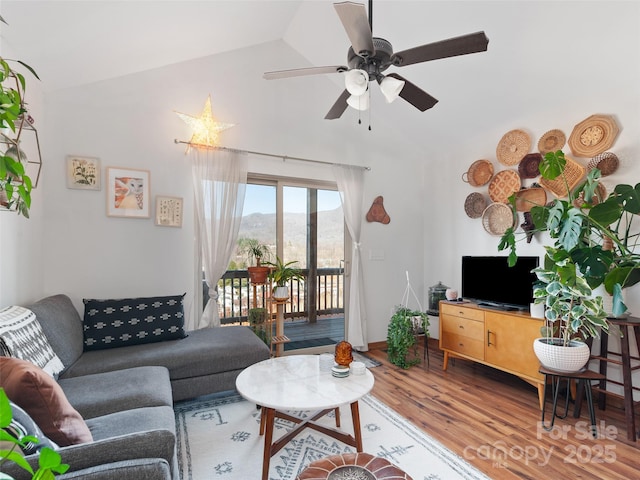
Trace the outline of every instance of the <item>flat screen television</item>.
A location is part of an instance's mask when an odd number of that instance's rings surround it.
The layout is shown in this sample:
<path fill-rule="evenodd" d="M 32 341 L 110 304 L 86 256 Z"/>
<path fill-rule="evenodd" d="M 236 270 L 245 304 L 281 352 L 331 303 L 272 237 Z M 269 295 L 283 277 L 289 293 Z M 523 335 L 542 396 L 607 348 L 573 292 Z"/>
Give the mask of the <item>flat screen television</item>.
<path fill-rule="evenodd" d="M 531 271 L 539 265 L 539 257 L 527 256 L 518 257 L 516 265 L 509 267 L 505 256 L 462 256 L 462 284 L 461 293 L 463 298 L 483 306 L 509 310 L 528 310 L 530 304 L 533 300 L 533 285 L 537 278 Z"/>

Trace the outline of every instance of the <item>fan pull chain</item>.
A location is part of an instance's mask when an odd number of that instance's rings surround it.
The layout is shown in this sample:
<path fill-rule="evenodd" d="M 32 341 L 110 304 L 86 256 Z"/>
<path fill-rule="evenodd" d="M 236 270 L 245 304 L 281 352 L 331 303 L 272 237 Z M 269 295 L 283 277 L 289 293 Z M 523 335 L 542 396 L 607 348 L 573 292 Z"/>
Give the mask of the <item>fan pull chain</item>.
<path fill-rule="evenodd" d="M 368 108 L 369 123 L 368 130 L 370 131 L 372 130 L 371 125 L 371 112 L 372 106 L 370 96 L 370 90 L 368 90 L 369 100 L 369 110 Z"/>

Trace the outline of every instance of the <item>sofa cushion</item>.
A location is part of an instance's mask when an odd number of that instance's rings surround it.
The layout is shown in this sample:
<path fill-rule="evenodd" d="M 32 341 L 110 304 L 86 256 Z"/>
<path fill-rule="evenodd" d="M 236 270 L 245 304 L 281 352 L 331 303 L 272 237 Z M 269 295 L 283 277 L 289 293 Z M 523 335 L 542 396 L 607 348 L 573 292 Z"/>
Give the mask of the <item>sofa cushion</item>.
<path fill-rule="evenodd" d="M 65 368 L 60 359 L 53 350 L 35 315 L 32 311 L 20 306 L 11 306 L 0 310 L 0 350 L 3 355 L 30 361 L 52 376 L 56 376 Z"/>
<path fill-rule="evenodd" d="M 0 357 L 0 386 L 3 387 L 9 399 L 22 407 L 37 424 L 46 436 L 61 446 L 64 446 L 92 441 L 92 435 L 83 419 L 68 401 L 62 389 L 54 379 L 40 368 L 27 361 L 5 357 Z"/>
<path fill-rule="evenodd" d="M 68 399 L 75 409 L 86 419 L 109 414 L 114 412 L 144 407 L 163 406 L 171 407 L 173 403 L 171 387 L 168 370 L 164 367 L 158 366 L 147 366 L 81 376 L 79 377 L 59 379 L 59 383 Z"/>
<path fill-rule="evenodd" d="M 84 317 L 84 351 L 105 349 L 185 338 L 184 325 L 184 312 L 183 303 L 185 294 L 173 296 L 114 299 L 84 299 L 85 308 Z"/>
<path fill-rule="evenodd" d="M 66 367 L 72 364 L 79 358 L 83 351 L 83 340 L 82 321 L 78 312 L 67 295 L 59 295 L 47 297 L 29 306 L 30 310 L 34 312 L 53 349 Z"/>
<path fill-rule="evenodd" d="M 38 452 L 44 447 L 48 447 L 55 450 L 59 447 L 45 436 L 34 420 L 19 406 L 13 402 L 9 402 L 12 412 L 12 419 L 10 423 L 5 429 L 10 435 L 19 440 L 26 436 L 35 437 L 39 442 L 34 442 L 28 441 L 22 449 L 24 455 L 29 455 Z"/>
<path fill-rule="evenodd" d="M 239 370 L 269 357 L 269 349 L 247 326 L 230 326 L 226 327 L 206 328 L 189 332 L 189 337 L 179 340 L 119 348 L 116 352 L 112 350 L 89 351 L 84 353 L 80 359 L 63 373 L 62 378 L 69 378 L 107 371 L 121 370 L 138 366 L 163 365 L 168 368 L 171 380 L 196 378 L 223 372 Z"/>

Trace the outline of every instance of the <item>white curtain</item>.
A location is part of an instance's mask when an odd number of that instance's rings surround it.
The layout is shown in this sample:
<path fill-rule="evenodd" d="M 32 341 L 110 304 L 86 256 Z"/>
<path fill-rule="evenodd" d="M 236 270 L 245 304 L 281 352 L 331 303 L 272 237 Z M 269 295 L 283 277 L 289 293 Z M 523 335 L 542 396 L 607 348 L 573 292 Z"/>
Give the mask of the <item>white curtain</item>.
<path fill-rule="evenodd" d="M 333 171 L 336 178 L 341 200 L 346 224 L 352 239 L 352 260 L 351 273 L 349 281 L 349 299 L 347 313 L 347 340 L 355 350 L 368 351 L 368 346 L 366 328 L 366 311 L 364 301 L 364 285 L 362 271 L 360 240 L 362 221 L 364 217 L 363 206 L 364 176 L 364 169 L 360 167 L 341 165 L 333 165 Z"/>
<path fill-rule="evenodd" d="M 192 149 L 191 154 L 193 179 L 197 217 L 197 230 L 201 247 L 202 262 L 205 278 L 208 287 L 209 301 L 196 328 L 214 327 L 221 325 L 218 310 L 216 285 L 226 270 L 235 248 L 241 221 L 246 188 L 248 163 L 247 155 L 229 150 L 199 149 Z"/>

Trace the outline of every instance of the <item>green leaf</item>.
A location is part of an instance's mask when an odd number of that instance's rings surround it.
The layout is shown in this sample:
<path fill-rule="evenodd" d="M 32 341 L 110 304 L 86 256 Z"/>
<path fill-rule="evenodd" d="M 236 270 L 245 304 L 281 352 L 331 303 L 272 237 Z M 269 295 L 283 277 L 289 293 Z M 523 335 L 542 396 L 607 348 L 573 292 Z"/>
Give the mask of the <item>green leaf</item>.
<path fill-rule="evenodd" d="M 565 202 L 557 200 L 552 206 L 548 208 L 546 218 L 546 223 L 547 229 L 552 231 L 557 229 L 560 225 L 562 219 L 564 215 L 565 206 Z"/>
<path fill-rule="evenodd" d="M 623 300 L 622 288 L 620 284 L 615 284 L 613 287 L 613 307 L 612 312 L 615 317 L 620 316 L 627 311 L 627 307 Z"/>
<path fill-rule="evenodd" d="M 539 168 L 542 177 L 549 180 L 554 180 L 563 173 L 566 165 L 566 161 L 564 153 L 560 150 L 553 152 L 548 152 L 540 163 Z"/>
<path fill-rule="evenodd" d="M 16 161 L 9 157 L 5 157 L 5 161 L 8 171 L 16 176 L 21 177 L 25 172 L 24 165 L 20 162 Z"/>
<path fill-rule="evenodd" d="M 9 400 L 3 388 L 0 388 L 0 428 L 7 427 L 10 423 L 12 419 L 12 413 L 10 405 Z"/>
<path fill-rule="evenodd" d="M 549 216 L 549 207 L 543 206 L 533 206 L 530 211 L 532 220 L 536 229 L 542 231 L 547 229 L 547 220 Z"/>
<path fill-rule="evenodd" d="M 598 204 L 589 210 L 588 217 L 597 224 L 605 226 L 610 225 L 618 220 L 622 213 L 622 207 L 618 201 L 618 199 L 614 197 L 610 197 L 605 201 Z"/>
<path fill-rule="evenodd" d="M 598 245 L 593 247 L 581 247 L 571 252 L 571 257 L 575 263 L 579 266 L 581 272 L 590 287 L 594 288 L 603 283 L 613 261 L 614 257 L 612 251 L 602 250 L 601 246 Z"/>
<path fill-rule="evenodd" d="M 567 216 L 560 226 L 558 240 L 565 250 L 570 251 L 577 246 L 581 236 L 584 216 L 580 210 L 572 207 L 567 211 Z"/>
<path fill-rule="evenodd" d="M 614 190 L 614 193 L 618 202 L 623 208 L 626 211 L 633 214 L 640 214 L 640 184 L 637 184 L 634 188 L 629 185 L 617 185 Z"/>
<path fill-rule="evenodd" d="M 27 64 L 19 60 L 17 62 L 19 63 L 26 68 L 39 80 L 41 79 L 39 77 L 33 68 Z"/>
<path fill-rule="evenodd" d="M 23 469 L 28 471 L 29 473 L 33 474 L 33 470 L 29 463 L 27 462 L 22 454 L 15 451 L 9 450 L 0 450 L 0 458 L 6 459 L 15 463 Z"/>
<path fill-rule="evenodd" d="M 628 266 L 615 267 L 607 274 L 604 280 L 604 284 L 607 292 L 612 293 L 614 292 L 614 286 L 617 284 L 624 288 L 637 284 L 640 280 L 640 265 L 632 265 Z"/>

